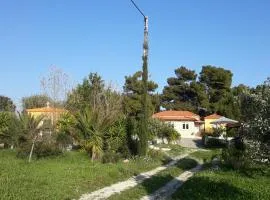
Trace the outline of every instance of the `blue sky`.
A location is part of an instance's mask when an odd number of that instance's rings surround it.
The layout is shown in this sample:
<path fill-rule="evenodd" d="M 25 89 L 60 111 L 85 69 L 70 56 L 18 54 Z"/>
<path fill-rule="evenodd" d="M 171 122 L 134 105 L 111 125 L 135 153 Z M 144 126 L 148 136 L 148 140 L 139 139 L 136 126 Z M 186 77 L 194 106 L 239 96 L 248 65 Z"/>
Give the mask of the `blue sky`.
<path fill-rule="evenodd" d="M 143 32 L 143 19 L 128 0 L 88 0 L 74 1 L 54 0 L 38 1 L 34 0 L 18 1 L 10 0 L 0 2 L 0 94 L 10 96 L 17 104 L 23 96 L 40 93 L 40 79 L 52 64 L 66 71 L 74 82 L 79 83 L 89 72 L 99 72 L 106 81 L 111 81 L 122 87 L 125 75 L 129 75 L 141 69 L 141 64 Z M 167 78 L 174 75 L 174 69 L 182 65 L 186 66 L 199 72 L 202 65 L 210 64 L 230 69 L 234 73 L 233 86 L 242 83 L 253 86 L 263 82 L 270 74 L 270 14 L 269 10 L 270 1 L 266 0 L 167 0 L 136 0 L 137 3 L 149 17 L 149 32 L 150 46 L 149 69 L 152 79 L 158 83 L 160 92 L 166 83 Z"/>

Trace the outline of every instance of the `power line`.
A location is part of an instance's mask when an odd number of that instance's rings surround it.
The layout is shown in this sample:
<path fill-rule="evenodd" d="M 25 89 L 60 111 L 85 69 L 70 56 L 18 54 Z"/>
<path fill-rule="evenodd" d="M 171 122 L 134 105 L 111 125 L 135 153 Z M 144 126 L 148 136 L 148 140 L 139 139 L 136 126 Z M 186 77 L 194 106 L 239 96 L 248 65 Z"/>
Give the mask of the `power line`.
<path fill-rule="evenodd" d="M 133 0 L 130 0 L 137 10 L 142 14 L 145 19 L 146 17 L 142 11 L 140 9 L 135 3 Z"/>

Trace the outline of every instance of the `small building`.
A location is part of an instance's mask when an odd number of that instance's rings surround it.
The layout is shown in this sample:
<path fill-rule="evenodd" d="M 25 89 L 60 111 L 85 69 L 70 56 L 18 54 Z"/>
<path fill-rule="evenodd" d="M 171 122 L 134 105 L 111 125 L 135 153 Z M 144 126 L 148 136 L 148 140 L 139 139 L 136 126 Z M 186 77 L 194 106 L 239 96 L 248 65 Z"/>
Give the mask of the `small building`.
<path fill-rule="evenodd" d="M 224 116 L 219 115 L 215 113 L 213 114 L 212 114 L 208 116 L 207 115 L 204 119 L 204 131 L 207 133 L 213 133 L 214 129 L 214 127 L 212 123 L 213 122 L 223 117 Z"/>
<path fill-rule="evenodd" d="M 193 113 L 189 111 L 161 111 L 163 112 L 155 113 L 151 118 L 155 118 L 165 122 L 168 123 L 172 124 L 176 131 L 180 133 L 182 138 L 192 138 L 200 136 L 202 121 L 200 121 L 200 116 Z"/>
<path fill-rule="evenodd" d="M 63 113 L 67 112 L 68 111 L 64 109 L 51 107 L 49 102 L 47 102 L 47 106 L 39 108 L 27 109 L 26 110 L 27 113 L 30 114 L 35 117 L 42 116 L 40 115 L 44 116 L 44 119 L 42 123 L 50 121 L 52 123 L 56 122 L 60 117 Z"/>

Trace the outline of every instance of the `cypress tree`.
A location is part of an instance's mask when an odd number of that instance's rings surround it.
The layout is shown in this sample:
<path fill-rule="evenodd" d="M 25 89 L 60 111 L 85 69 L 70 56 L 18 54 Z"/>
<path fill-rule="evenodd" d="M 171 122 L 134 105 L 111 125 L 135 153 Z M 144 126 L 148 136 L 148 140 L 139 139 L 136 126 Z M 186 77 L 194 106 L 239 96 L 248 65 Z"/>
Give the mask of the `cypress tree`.
<path fill-rule="evenodd" d="M 143 71 L 142 78 L 143 86 L 142 105 L 142 113 L 140 117 L 140 128 L 139 137 L 138 150 L 138 154 L 142 156 L 146 155 L 147 151 L 148 133 L 148 120 L 149 116 L 148 97 L 148 17 L 145 17 L 144 19 L 145 25 L 144 32 L 144 36 L 143 51 L 144 49 L 143 56 Z"/>

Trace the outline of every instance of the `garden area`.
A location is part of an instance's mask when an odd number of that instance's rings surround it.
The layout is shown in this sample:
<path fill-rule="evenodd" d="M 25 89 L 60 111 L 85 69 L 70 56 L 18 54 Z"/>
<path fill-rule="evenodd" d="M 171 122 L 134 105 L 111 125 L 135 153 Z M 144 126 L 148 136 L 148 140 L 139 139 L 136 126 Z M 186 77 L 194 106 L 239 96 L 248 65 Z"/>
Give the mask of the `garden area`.
<path fill-rule="evenodd" d="M 224 167 L 218 170 L 206 169 L 202 172 L 198 173 L 184 184 L 174 195 L 173 193 L 172 199 L 184 199 L 191 200 L 195 199 L 210 200 L 217 200 L 215 199 L 226 200 L 230 199 L 233 200 L 243 200 L 247 199 L 254 200 L 266 200 L 270 199 L 270 174 L 269 167 L 263 167 L 251 169 L 246 169 L 245 171 L 241 171 L 230 169 Z"/>
<path fill-rule="evenodd" d="M 82 194 L 93 191 L 116 182 L 124 180 L 140 173 L 157 167 L 167 162 L 160 158 L 136 158 L 132 159 L 127 163 L 122 162 L 114 163 L 110 163 L 92 162 L 86 154 L 82 152 L 67 152 L 60 156 L 40 159 L 29 163 L 24 159 L 16 158 L 16 152 L 11 150 L 1 150 L 0 153 L 0 199 L 11 200 L 30 199 L 78 199 Z"/>
<path fill-rule="evenodd" d="M 151 118 L 151 115 L 160 109 L 163 96 L 159 96 L 154 93 L 157 86 L 153 81 L 148 81 L 147 101 L 142 104 L 143 88 L 141 77 L 142 73 L 138 72 L 131 76 L 127 76 L 122 94 L 109 85 L 96 73 L 91 73 L 80 83 L 66 94 L 57 94 L 64 86 L 49 81 L 64 78 L 62 71 L 56 70 L 43 79 L 44 89 L 44 94 L 24 97 L 22 101 L 23 108 L 21 112 L 15 112 L 15 106 L 10 98 L 1 96 L 0 101 L 1 110 L 0 115 L 0 199 L 78 199 L 84 194 L 90 193 L 117 183 L 156 169 L 161 169 L 148 177 L 119 193 L 110 195 L 107 199 L 139 199 L 156 192 L 165 185 L 173 181 L 180 175 L 188 172 L 199 166 L 200 170 L 171 195 L 173 199 L 269 199 L 269 166 L 270 88 L 270 79 L 256 88 L 239 87 L 231 90 L 231 95 L 235 95 L 233 105 L 237 105 L 238 119 L 241 123 L 241 128 L 230 131 L 233 140 L 221 142 L 212 135 L 207 140 L 207 145 L 198 149 L 184 148 L 177 144 L 181 138 L 181 134 L 176 131 L 172 124 Z M 228 114 L 228 109 L 222 113 L 221 101 L 219 105 L 213 102 L 211 108 L 221 113 Z M 177 70 L 177 74 L 195 73 L 182 67 Z M 227 72 L 218 68 L 206 67 L 202 69 L 209 70 Z M 197 109 L 202 119 L 207 113 L 202 113 Z M 33 111 L 37 108 L 44 111 L 39 113 Z M 142 106 L 148 105 L 146 112 Z"/>
<path fill-rule="evenodd" d="M 266 200 L 270 198 L 270 170 L 269 165 L 265 164 L 258 164 L 247 167 L 242 167 L 238 169 L 235 169 L 231 166 L 224 163 L 217 163 L 213 165 L 212 161 L 213 157 L 219 157 L 222 153 L 222 149 L 218 149 L 208 152 L 195 152 L 189 156 L 199 159 L 204 160 L 203 170 L 191 178 L 179 189 L 172 195 L 172 199 L 186 199 L 190 200 L 195 199 L 209 199 L 207 200 L 216 199 L 232 199 L 241 200 L 248 199 L 255 200 L 259 199 Z"/>

